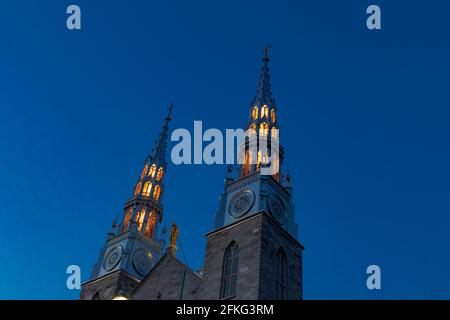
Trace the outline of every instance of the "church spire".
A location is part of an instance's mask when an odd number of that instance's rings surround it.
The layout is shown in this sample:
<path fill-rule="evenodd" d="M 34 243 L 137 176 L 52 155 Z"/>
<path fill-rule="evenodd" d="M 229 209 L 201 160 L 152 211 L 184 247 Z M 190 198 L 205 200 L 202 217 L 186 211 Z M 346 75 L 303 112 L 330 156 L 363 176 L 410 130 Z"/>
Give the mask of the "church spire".
<path fill-rule="evenodd" d="M 260 147 L 259 142 L 261 137 L 269 141 L 278 135 L 276 128 L 278 130 L 277 111 L 275 101 L 272 95 L 272 91 L 269 70 L 269 52 L 270 46 L 267 46 L 264 50 L 260 79 L 258 85 L 256 95 L 253 100 L 250 107 L 248 129 L 252 129 L 256 135 L 258 143 L 257 146 Z M 255 171 L 259 171 L 261 164 L 266 164 L 268 161 L 268 152 L 263 153 L 258 149 L 257 155 L 254 155 L 246 150 L 244 156 L 244 162 L 241 175 L 246 176 Z M 278 175 L 274 178 L 278 181 Z"/>
<path fill-rule="evenodd" d="M 154 238 L 156 234 L 154 231 L 156 227 L 156 221 L 161 223 L 163 215 L 162 202 L 164 191 L 164 183 L 167 165 L 166 154 L 167 142 L 169 135 L 169 122 L 171 121 L 173 105 L 169 105 L 168 112 L 163 124 L 161 132 L 156 142 L 156 146 L 146 160 L 140 176 L 135 186 L 132 199 L 126 203 L 127 210 L 122 225 L 122 232 L 129 230 L 130 224 L 134 222 L 138 223 L 138 229 L 148 237 Z M 141 207 L 141 211 L 132 208 L 134 207 Z M 152 213 L 149 215 L 145 213 Z"/>
<path fill-rule="evenodd" d="M 272 97 L 272 92 L 270 80 L 269 67 L 269 50 L 271 46 L 269 45 L 264 48 L 264 53 L 262 61 L 263 61 L 260 78 L 255 98 L 253 102 L 260 105 L 267 104 L 273 105 L 274 101 Z"/>
<path fill-rule="evenodd" d="M 168 108 L 168 113 L 166 117 L 163 125 L 162 130 L 156 143 L 156 145 L 151 156 L 149 157 L 154 161 L 159 161 L 161 164 L 166 161 L 166 152 L 168 136 L 169 124 L 171 120 L 172 112 L 173 108 L 173 104 L 170 104 Z"/>
<path fill-rule="evenodd" d="M 169 137 L 169 123 L 171 119 L 173 106 L 170 104 L 161 132 L 151 153 L 147 156 L 131 197 L 125 204 L 120 222 L 116 218 L 111 229 L 108 233 L 106 242 L 94 267 L 89 285 L 83 287 L 82 297 L 90 297 L 99 294 L 102 299 L 110 299 L 118 295 L 129 294 L 148 273 L 163 254 L 165 243 L 164 237 L 158 237 L 159 227 L 163 220 L 163 196 L 165 189 L 165 182 L 167 163 L 166 157 L 167 141 Z M 89 286 L 96 288 L 91 290 Z"/>
<path fill-rule="evenodd" d="M 276 121 L 276 107 L 275 100 L 272 96 L 272 91 L 269 70 L 269 52 L 270 46 L 264 47 L 264 56 L 263 54 L 261 73 L 256 94 L 251 104 L 250 111 L 250 119 L 249 128 L 257 130 L 261 129 L 266 135 L 272 127 L 278 128 Z"/>
<path fill-rule="evenodd" d="M 220 228 L 233 223 L 247 216 L 264 211 L 276 219 L 292 236 L 296 237 L 297 229 L 294 217 L 294 207 L 292 203 L 292 186 L 288 175 L 285 184 L 281 178 L 281 170 L 284 157 L 284 149 L 280 142 L 277 110 L 272 93 L 269 71 L 269 47 L 265 47 L 263 55 L 261 73 L 256 94 L 250 105 L 250 115 L 245 139 L 239 147 L 239 157 L 240 163 L 236 168 L 236 174 L 235 180 L 230 171 L 226 177 L 224 191 L 220 197 L 220 204 L 215 216 L 215 227 Z"/>

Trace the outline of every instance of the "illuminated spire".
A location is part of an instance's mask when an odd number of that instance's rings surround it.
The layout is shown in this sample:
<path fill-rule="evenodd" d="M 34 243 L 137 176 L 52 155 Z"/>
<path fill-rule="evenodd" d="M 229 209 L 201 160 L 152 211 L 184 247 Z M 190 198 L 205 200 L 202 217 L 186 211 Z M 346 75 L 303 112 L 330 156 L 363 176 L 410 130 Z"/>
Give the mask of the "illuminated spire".
<path fill-rule="evenodd" d="M 107 235 L 107 241 L 100 254 L 92 272 L 92 279 L 106 276 L 114 272 L 125 272 L 128 278 L 135 279 L 136 283 L 143 279 L 161 257 L 165 246 L 165 230 L 162 237 L 158 237 L 159 227 L 163 220 L 163 197 L 165 189 L 164 185 L 167 165 L 166 152 L 169 135 L 169 125 L 172 115 L 173 106 L 171 104 L 155 146 L 150 155 L 147 156 L 131 197 L 126 202 L 123 209 L 123 216 L 120 223 L 116 219 Z M 119 282 L 115 284 L 116 292 L 104 293 L 104 297 L 113 297 L 119 295 L 125 296 L 130 293 L 132 287 L 128 281 L 121 284 L 121 280 L 107 279 L 107 283 Z"/>
<path fill-rule="evenodd" d="M 292 203 L 292 190 L 290 174 L 286 176 L 285 180 L 281 179 L 281 172 L 284 156 L 284 149 L 280 142 L 277 110 L 272 92 L 269 70 L 269 47 L 265 47 L 263 56 L 261 71 L 256 93 L 251 103 L 246 137 L 239 147 L 238 157 L 240 161 L 236 168 L 235 180 L 230 169 L 225 179 L 224 190 L 220 197 L 219 208 L 216 212 L 214 226 L 218 229 L 232 224 L 241 219 L 264 211 L 274 217 L 287 232 L 296 238 L 297 228 L 294 217 L 294 207 Z"/>
<path fill-rule="evenodd" d="M 127 231 L 133 223 L 137 223 L 139 231 L 149 237 L 156 239 L 156 230 L 158 223 L 162 223 L 163 213 L 162 202 L 165 188 L 164 183 L 167 165 L 166 152 L 169 134 L 169 122 L 171 121 L 173 105 L 169 105 L 168 112 L 156 143 L 155 147 L 145 161 L 142 171 L 134 188 L 133 197 L 127 203 L 125 207 L 125 217 L 122 223 L 122 232 Z"/>
<path fill-rule="evenodd" d="M 275 137 L 278 139 L 278 133 L 276 129 L 279 128 L 278 124 L 276 104 L 272 94 L 269 71 L 269 45 L 264 50 L 263 61 L 260 78 L 257 89 L 256 95 L 253 100 L 250 107 L 249 118 L 247 129 L 255 130 L 258 149 L 260 146 L 261 137 L 270 142 L 267 144 L 271 145 L 270 141 Z M 261 166 L 262 165 L 267 164 L 268 156 L 270 153 L 270 146 L 266 152 L 262 153 L 259 148 L 256 155 L 246 150 L 244 157 L 244 162 L 241 175 L 246 176 L 255 171 L 259 171 Z M 274 178 L 278 181 L 278 175 Z M 245 149 L 249 149 L 247 145 Z"/>
<path fill-rule="evenodd" d="M 278 128 L 276 117 L 276 107 L 275 100 L 272 96 L 272 91 L 269 70 L 269 52 L 270 46 L 268 46 L 264 48 L 263 63 L 256 94 L 250 106 L 250 117 L 249 127 L 258 130 L 262 128 L 267 135 L 269 129 L 273 127 Z"/>

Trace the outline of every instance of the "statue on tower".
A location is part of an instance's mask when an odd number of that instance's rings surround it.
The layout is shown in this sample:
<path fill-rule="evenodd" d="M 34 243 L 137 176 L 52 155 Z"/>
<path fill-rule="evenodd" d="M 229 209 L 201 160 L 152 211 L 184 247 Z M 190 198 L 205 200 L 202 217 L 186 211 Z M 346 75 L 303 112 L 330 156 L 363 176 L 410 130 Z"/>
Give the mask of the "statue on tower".
<path fill-rule="evenodd" d="M 170 244 L 167 251 L 171 253 L 174 256 L 176 256 L 177 247 L 176 244 L 178 237 L 178 233 L 179 233 L 177 225 L 174 222 L 171 227 L 170 234 Z"/>

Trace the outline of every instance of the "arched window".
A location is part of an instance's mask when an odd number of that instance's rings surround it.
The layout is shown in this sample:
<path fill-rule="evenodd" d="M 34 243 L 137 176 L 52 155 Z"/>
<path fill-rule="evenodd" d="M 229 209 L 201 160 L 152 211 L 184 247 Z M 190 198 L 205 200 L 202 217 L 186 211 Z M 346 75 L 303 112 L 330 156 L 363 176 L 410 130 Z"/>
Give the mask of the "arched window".
<path fill-rule="evenodd" d="M 135 186 L 134 195 L 135 196 L 139 194 L 141 187 L 141 182 L 137 182 L 139 183 Z"/>
<path fill-rule="evenodd" d="M 257 128 L 255 123 L 252 123 L 249 128 L 255 130 L 257 129 L 255 128 Z"/>
<path fill-rule="evenodd" d="M 275 123 L 276 121 L 276 114 L 274 109 L 271 109 L 271 112 L 270 112 L 272 123 Z"/>
<path fill-rule="evenodd" d="M 260 134 L 265 135 L 269 134 L 268 133 L 269 126 L 267 122 L 264 122 L 260 124 Z"/>
<path fill-rule="evenodd" d="M 276 278 L 275 282 L 276 286 L 277 299 L 284 300 L 287 298 L 287 260 L 286 255 L 283 249 L 281 248 L 280 248 L 277 253 L 277 269 Z"/>
<path fill-rule="evenodd" d="M 163 169 L 164 168 L 160 167 L 157 172 L 156 179 L 158 181 L 160 181 L 162 179 L 163 175 Z"/>
<path fill-rule="evenodd" d="M 257 154 L 257 170 L 260 170 L 261 158 L 261 151 L 259 150 Z"/>
<path fill-rule="evenodd" d="M 149 173 L 148 171 L 148 176 L 151 176 L 153 178 L 155 176 L 156 170 L 156 166 L 154 163 L 150 168 Z"/>
<path fill-rule="evenodd" d="M 143 223 L 145 218 L 145 214 L 146 212 L 145 208 L 142 208 L 140 212 L 136 215 L 136 219 L 135 220 L 138 224 L 138 230 L 141 231 L 142 229 Z"/>
<path fill-rule="evenodd" d="M 251 172 L 251 164 L 252 160 L 251 153 L 249 150 L 247 150 L 244 155 L 244 161 L 242 169 L 242 175 L 245 176 L 249 175 Z"/>
<path fill-rule="evenodd" d="M 265 150 L 264 154 L 262 154 L 261 159 L 261 163 L 265 165 L 269 164 L 269 157 L 268 150 Z"/>
<path fill-rule="evenodd" d="M 143 179 L 143 178 L 147 173 L 148 168 L 148 164 L 146 164 L 142 171 L 141 175 L 141 179 Z"/>
<path fill-rule="evenodd" d="M 153 232 L 156 220 L 156 215 L 154 209 L 149 215 L 149 216 L 146 227 L 145 232 L 145 234 L 147 237 L 151 237 Z"/>
<path fill-rule="evenodd" d="M 126 231 L 127 227 L 132 215 L 133 210 L 131 207 L 127 209 L 122 225 L 122 229 L 121 231 L 122 233 Z"/>
<path fill-rule="evenodd" d="M 152 184 L 151 182 L 147 181 L 144 185 L 142 193 L 145 197 L 149 197 L 151 192 Z"/>
<path fill-rule="evenodd" d="M 271 135 L 272 139 L 278 139 L 278 134 L 279 132 L 277 128 L 276 127 L 272 127 L 271 131 Z"/>
<path fill-rule="evenodd" d="M 252 111 L 252 118 L 255 120 L 259 119 L 258 118 L 258 107 L 256 106 L 255 105 Z"/>
<path fill-rule="evenodd" d="M 157 200 L 159 199 L 161 191 L 161 189 L 159 185 L 155 185 L 153 195 L 153 197 Z"/>
<path fill-rule="evenodd" d="M 230 298 L 236 295 L 237 279 L 238 274 L 239 252 L 239 248 L 236 242 L 232 241 L 225 251 L 223 262 L 222 276 L 220 298 L 223 299 Z"/>
<path fill-rule="evenodd" d="M 267 105 L 263 105 L 261 109 L 261 118 L 266 117 L 267 119 L 268 115 L 268 109 Z"/>

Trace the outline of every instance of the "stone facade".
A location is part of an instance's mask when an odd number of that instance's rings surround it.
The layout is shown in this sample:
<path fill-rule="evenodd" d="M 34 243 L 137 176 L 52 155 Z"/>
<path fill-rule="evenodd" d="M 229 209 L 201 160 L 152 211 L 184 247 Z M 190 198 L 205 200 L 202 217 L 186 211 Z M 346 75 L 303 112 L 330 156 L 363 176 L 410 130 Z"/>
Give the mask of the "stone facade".
<path fill-rule="evenodd" d="M 135 289 L 139 282 L 138 280 L 129 275 L 123 270 L 118 270 L 102 277 L 96 278 L 90 281 L 83 284 L 80 296 L 80 300 L 110 300 L 119 295 L 124 296 L 130 296 L 132 291 Z"/>
<path fill-rule="evenodd" d="M 132 298 L 136 300 L 176 300 L 180 299 L 181 289 L 183 285 L 182 300 L 195 300 L 199 298 L 198 291 L 201 279 L 199 275 L 188 268 L 181 262 L 169 253 L 166 253 L 147 276 L 142 281 L 132 294 Z"/>
<path fill-rule="evenodd" d="M 124 205 L 123 216 L 120 223 L 116 219 L 113 223 L 91 273 L 91 280 L 83 284 L 80 299 L 110 299 L 120 295 L 129 297 L 132 291 L 150 271 L 159 260 L 164 252 L 165 242 L 165 229 L 158 235 L 159 226 L 163 218 L 163 206 L 164 184 L 167 166 L 166 153 L 169 125 L 171 118 L 172 106 L 169 106 L 168 113 L 152 154 L 147 156 L 131 197 Z"/>
<path fill-rule="evenodd" d="M 237 243 L 239 247 L 239 262 L 236 295 L 230 299 L 262 300 L 278 298 L 276 290 L 275 279 L 277 273 L 276 266 L 277 252 L 282 247 L 287 256 L 287 294 L 286 298 L 291 300 L 302 299 L 302 245 L 277 223 L 271 216 L 264 212 L 260 212 L 227 226 L 207 234 L 206 251 L 202 276 L 188 268 L 168 252 L 163 257 L 131 294 L 132 299 L 141 300 L 153 299 L 170 300 L 179 300 L 185 269 L 186 273 L 182 298 L 186 300 L 206 299 L 211 300 L 221 299 L 220 295 L 223 271 L 224 254 L 229 244 L 233 242 Z"/>
<path fill-rule="evenodd" d="M 260 256 L 259 289 L 258 299 L 277 299 L 275 288 L 275 282 L 274 278 L 277 273 L 276 267 L 277 251 L 282 247 L 287 257 L 287 299 L 290 300 L 302 299 L 303 295 L 302 272 L 302 254 L 303 246 L 295 239 L 275 222 L 272 217 L 264 213 L 265 214 L 261 214 L 262 221 L 261 234 Z"/>
<path fill-rule="evenodd" d="M 288 276 L 287 299 L 302 299 L 302 273 L 301 258 L 303 246 L 278 224 L 274 219 L 264 212 L 260 212 L 227 226 L 207 234 L 207 243 L 201 289 L 201 299 L 219 299 L 220 295 L 224 254 L 227 247 L 233 240 L 239 247 L 239 268 L 236 293 L 235 299 L 277 299 L 275 288 L 276 262 L 278 248 L 283 248 L 286 253 L 288 265 Z"/>
<path fill-rule="evenodd" d="M 214 231 L 206 235 L 207 241 L 204 265 L 204 270 L 202 279 L 201 296 L 204 299 L 220 299 L 220 293 L 224 254 L 227 247 L 233 240 L 237 243 L 240 251 L 239 256 L 239 271 L 237 283 L 237 291 L 236 299 L 257 299 L 259 287 L 258 281 L 260 266 L 261 226 L 261 215 L 256 215 Z"/>
<path fill-rule="evenodd" d="M 110 299 L 119 295 L 138 300 L 217 299 L 261 300 L 274 299 L 302 299 L 302 254 L 303 246 L 297 241 L 297 224 L 295 220 L 295 207 L 293 201 L 293 190 L 289 174 L 283 175 L 280 170 L 284 157 L 284 150 L 278 140 L 278 116 L 270 85 L 268 48 L 266 48 L 263 60 L 263 65 L 256 95 L 249 110 L 249 121 L 245 128 L 252 128 L 256 132 L 239 146 L 245 160 L 234 169 L 229 165 L 219 206 L 215 216 L 214 230 L 207 234 L 206 252 L 202 272 L 194 272 L 176 258 L 175 253 L 178 234 L 177 228 L 171 230 L 170 240 L 171 244 L 164 255 L 165 239 L 165 227 L 158 238 L 158 226 L 163 220 L 162 192 L 167 162 L 165 158 L 168 135 L 168 123 L 171 118 L 171 106 L 153 155 L 147 159 L 131 199 L 125 205 L 123 223 L 114 223 L 92 273 L 92 280 L 82 285 L 81 299 Z M 268 154 L 260 150 L 252 156 L 250 145 L 262 146 L 266 139 Z M 269 153 L 274 170 L 268 173 Z"/>

